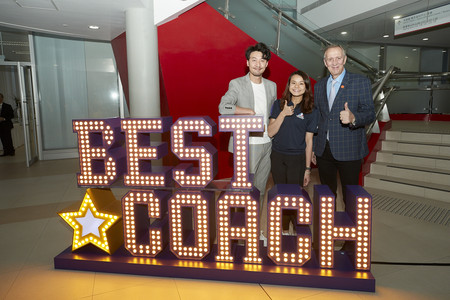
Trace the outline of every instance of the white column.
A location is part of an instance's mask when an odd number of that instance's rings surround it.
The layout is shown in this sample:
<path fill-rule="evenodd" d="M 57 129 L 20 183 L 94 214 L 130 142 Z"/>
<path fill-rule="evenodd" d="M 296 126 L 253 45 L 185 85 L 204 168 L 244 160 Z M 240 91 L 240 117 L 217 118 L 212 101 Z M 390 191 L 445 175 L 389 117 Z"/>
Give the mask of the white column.
<path fill-rule="evenodd" d="M 160 117 L 160 111 L 159 69 L 158 50 L 157 27 L 154 24 L 154 8 L 153 1 L 147 1 L 148 4 L 146 8 L 131 8 L 126 11 L 126 32 L 127 54 L 129 90 L 130 116 L 136 118 Z"/>

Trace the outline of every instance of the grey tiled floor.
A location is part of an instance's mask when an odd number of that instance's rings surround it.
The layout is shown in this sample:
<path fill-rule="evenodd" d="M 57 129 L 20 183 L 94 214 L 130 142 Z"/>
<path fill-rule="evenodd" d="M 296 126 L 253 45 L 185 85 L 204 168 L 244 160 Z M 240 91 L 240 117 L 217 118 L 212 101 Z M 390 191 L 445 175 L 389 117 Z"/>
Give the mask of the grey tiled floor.
<path fill-rule="evenodd" d="M 240 283 L 138 276 L 63 270 L 54 270 L 53 258 L 71 244 L 72 232 L 56 212 L 83 198 L 85 190 L 76 187 L 77 160 L 40 161 L 29 168 L 25 167 L 23 149 L 19 148 L 15 157 L 0 157 L 0 299 L 173 299 L 351 299 L 449 299 L 450 291 L 450 227 L 373 208 L 373 226 L 372 259 L 372 273 L 376 279 L 376 292 L 372 293 Z M 314 169 L 314 183 L 319 183 Z M 389 262 L 403 264 L 385 264 Z"/>

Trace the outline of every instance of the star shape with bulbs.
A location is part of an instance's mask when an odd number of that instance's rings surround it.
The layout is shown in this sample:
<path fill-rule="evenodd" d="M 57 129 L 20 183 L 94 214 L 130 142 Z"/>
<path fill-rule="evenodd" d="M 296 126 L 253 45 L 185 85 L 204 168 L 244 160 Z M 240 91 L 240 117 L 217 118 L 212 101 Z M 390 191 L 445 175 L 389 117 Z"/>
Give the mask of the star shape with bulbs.
<path fill-rule="evenodd" d="M 58 214 L 74 229 L 72 248 L 72 252 L 88 244 L 92 244 L 111 255 L 119 246 L 123 244 L 123 227 L 121 207 L 120 201 L 117 201 L 112 193 L 110 189 L 103 189 L 89 188 L 86 193 L 81 203 L 76 205 L 77 208 L 71 207 Z"/>

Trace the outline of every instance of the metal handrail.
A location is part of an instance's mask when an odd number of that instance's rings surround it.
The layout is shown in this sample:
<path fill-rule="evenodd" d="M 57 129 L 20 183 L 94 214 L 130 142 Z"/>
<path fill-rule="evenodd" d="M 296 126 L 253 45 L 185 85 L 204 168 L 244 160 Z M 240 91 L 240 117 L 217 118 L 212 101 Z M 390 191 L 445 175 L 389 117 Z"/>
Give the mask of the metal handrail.
<path fill-rule="evenodd" d="M 269 8 L 274 11 L 280 16 L 282 16 L 290 22 L 307 33 L 312 37 L 316 39 L 326 45 L 330 45 L 334 43 L 329 41 L 313 31 L 312 31 L 301 24 L 298 21 L 286 14 L 274 4 L 267 0 L 258 0 L 264 4 Z M 362 61 L 352 56 L 347 53 L 347 57 L 351 59 L 353 61 L 359 64 L 374 74 L 378 74 L 378 70 L 369 65 Z"/>
<path fill-rule="evenodd" d="M 396 91 L 433 91 L 446 90 L 450 90 L 450 87 L 438 87 L 434 86 L 419 88 L 402 88 L 398 86 L 393 86 L 395 92 Z"/>
<path fill-rule="evenodd" d="M 382 90 L 385 84 L 393 74 L 399 70 L 398 68 L 392 65 L 390 67 L 384 76 L 374 84 L 371 87 L 376 89 L 373 93 L 372 98 L 374 102 L 378 97 Z M 376 115 L 375 119 L 366 129 L 366 137 L 370 136 L 371 133 L 374 126 L 377 121 L 380 114 L 385 104 L 388 97 L 394 88 L 393 86 L 384 96 L 380 106 L 377 111 L 375 115 Z"/>
<path fill-rule="evenodd" d="M 430 73 L 420 73 L 402 72 L 396 72 L 396 74 L 391 78 L 394 79 L 413 78 L 422 78 L 427 77 L 431 78 L 442 77 L 450 76 L 450 72 L 446 72 Z"/>
<path fill-rule="evenodd" d="M 421 78 L 434 80 L 434 78 L 445 77 L 450 76 L 450 72 L 426 73 L 420 73 L 400 72 L 398 68 L 391 66 L 384 76 L 382 78 L 372 85 L 372 88 L 376 88 L 376 90 L 373 94 L 374 103 L 386 82 L 390 79 Z M 417 88 L 403 88 L 396 86 L 391 86 L 385 94 L 381 102 L 379 107 L 376 112 L 376 116 L 375 120 L 377 120 L 387 101 L 391 93 L 398 90 L 405 91 L 425 91 L 446 90 L 450 90 L 450 87 L 438 87 L 431 85 L 429 87 Z M 366 136 L 370 136 L 372 130 L 374 126 L 377 121 L 375 121 L 369 125 L 366 130 Z M 431 108 L 431 102 L 430 105 Z"/>
<path fill-rule="evenodd" d="M 384 94 L 383 100 L 382 98 L 381 103 L 375 114 L 376 115 L 375 120 L 375 121 L 370 124 L 366 129 L 366 137 L 369 138 L 372 132 L 372 130 L 374 126 L 378 119 L 378 118 L 382 111 L 388 98 L 392 92 L 396 88 L 392 87 Z"/>
<path fill-rule="evenodd" d="M 395 72 L 399 71 L 399 69 L 392 65 L 391 65 L 386 74 L 381 78 L 382 79 L 375 84 L 377 85 L 375 90 L 373 93 L 373 102 L 377 98 L 382 89 L 385 84 L 389 79 Z"/>

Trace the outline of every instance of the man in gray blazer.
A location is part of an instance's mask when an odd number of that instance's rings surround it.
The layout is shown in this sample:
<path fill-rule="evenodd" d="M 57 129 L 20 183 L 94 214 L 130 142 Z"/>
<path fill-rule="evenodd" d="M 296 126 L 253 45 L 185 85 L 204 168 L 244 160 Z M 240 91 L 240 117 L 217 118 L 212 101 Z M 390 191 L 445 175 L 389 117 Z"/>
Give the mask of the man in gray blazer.
<path fill-rule="evenodd" d="M 249 147 L 249 172 L 254 174 L 254 185 L 260 192 L 261 205 L 264 200 L 265 189 L 270 170 L 271 141 L 267 133 L 268 118 L 272 104 L 276 98 L 276 84 L 273 82 L 262 77 L 263 74 L 267 67 L 272 53 L 264 43 L 259 43 L 248 48 L 245 53 L 249 70 L 248 75 L 231 80 L 229 84 L 229 89 L 221 99 L 219 106 L 219 113 L 223 115 L 225 114 L 248 115 L 263 115 L 265 124 L 265 132 L 259 136 L 250 136 Z M 232 138 L 230 139 L 229 150 L 232 153 L 233 145 Z"/>

